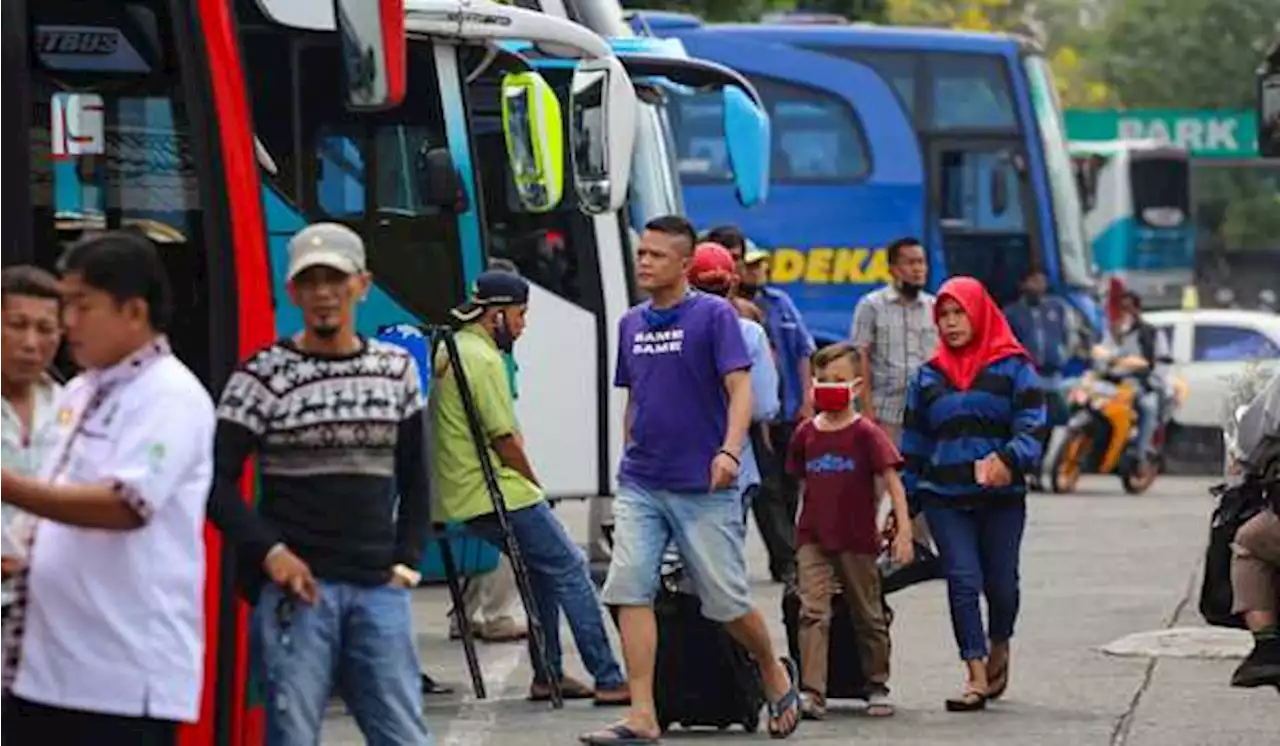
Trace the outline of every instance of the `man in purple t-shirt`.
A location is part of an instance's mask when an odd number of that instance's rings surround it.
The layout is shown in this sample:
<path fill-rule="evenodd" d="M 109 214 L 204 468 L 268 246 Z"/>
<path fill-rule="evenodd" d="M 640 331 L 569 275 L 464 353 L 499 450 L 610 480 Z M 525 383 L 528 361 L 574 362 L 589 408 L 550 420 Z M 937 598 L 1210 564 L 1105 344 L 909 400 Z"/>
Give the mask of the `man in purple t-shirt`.
<path fill-rule="evenodd" d="M 647 223 L 636 254 L 637 285 L 652 299 L 630 310 L 620 322 L 619 351 L 615 385 L 628 390 L 624 456 L 614 506 L 615 529 L 612 561 L 601 599 L 617 609 L 633 704 L 625 720 L 581 738 L 584 743 L 601 745 L 647 743 L 661 736 L 652 693 L 657 642 L 652 603 L 658 590 L 660 566 L 665 550 L 673 540 L 694 584 L 704 617 L 720 622 L 759 662 L 769 706 L 769 730 L 779 736 L 791 735 L 799 722 L 798 674 L 790 661 L 776 659 L 763 616 L 751 604 L 745 556 L 745 516 L 737 485 L 740 455 L 751 418 L 750 360 L 735 309 L 724 299 L 690 290 L 685 277 L 697 237 L 687 219 L 667 215 Z"/>

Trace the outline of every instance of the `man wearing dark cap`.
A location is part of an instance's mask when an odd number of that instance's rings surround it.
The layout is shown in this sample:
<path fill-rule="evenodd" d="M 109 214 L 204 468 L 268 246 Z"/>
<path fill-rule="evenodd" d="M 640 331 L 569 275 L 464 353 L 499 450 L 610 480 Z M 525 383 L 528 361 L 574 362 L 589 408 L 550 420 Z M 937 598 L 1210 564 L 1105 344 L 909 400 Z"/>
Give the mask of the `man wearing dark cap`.
<path fill-rule="evenodd" d="M 515 418 L 513 399 L 504 358 L 525 329 L 529 287 L 524 277 L 504 271 L 487 271 L 477 276 L 470 299 L 451 313 L 462 326 L 456 335 L 458 353 L 486 441 L 486 456 L 493 465 L 509 517 L 509 524 L 528 570 L 539 617 L 545 633 L 548 663 L 566 698 L 594 698 L 599 705 L 629 704 L 629 690 L 608 639 L 601 609 L 583 552 L 576 546 L 551 510 L 531 466 Z M 430 410 L 435 439 L 434 472 L 437 478 L 433 516 L 436 521 L 465 522 L 472 532 L 501 546 L 501 536 L 455 375 L 443 349 L 434 360 Z M 559 636 L 561 608 L 566 615 L 584 663 L 594 678 L 594 688 L 564 676 Z M 533 701 L 550 699 L 550 682 L 535 678 L 528 695 Z"/>

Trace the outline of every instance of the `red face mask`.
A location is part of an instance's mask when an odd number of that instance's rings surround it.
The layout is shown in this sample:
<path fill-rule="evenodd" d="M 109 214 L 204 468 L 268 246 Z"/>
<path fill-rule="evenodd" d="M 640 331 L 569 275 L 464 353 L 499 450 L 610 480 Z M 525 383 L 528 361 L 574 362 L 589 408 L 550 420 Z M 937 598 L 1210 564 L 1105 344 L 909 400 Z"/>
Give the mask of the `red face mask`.
<path fill-rule="evenodd" d="M 848 409 L 852 403 L 853 387 L 848 383 L 815 383 L 813 390 L 815 407 L 818 411 L 827 412 L 839 412 Z"/>

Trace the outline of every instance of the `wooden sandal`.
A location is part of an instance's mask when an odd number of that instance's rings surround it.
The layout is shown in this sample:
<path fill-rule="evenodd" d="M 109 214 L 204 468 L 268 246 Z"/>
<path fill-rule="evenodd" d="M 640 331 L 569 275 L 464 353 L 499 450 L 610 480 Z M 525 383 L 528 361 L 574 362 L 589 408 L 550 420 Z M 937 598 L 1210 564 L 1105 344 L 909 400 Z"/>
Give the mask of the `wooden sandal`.
<path fill-rule="evenodd" d="M 958 697 L 948 698 L 945 703 L 946 711 L 951 712 L 971 712 L 985 709 L 988 697 L 987 693 L 976 688 L 971 685 L 967 685 Z"/>

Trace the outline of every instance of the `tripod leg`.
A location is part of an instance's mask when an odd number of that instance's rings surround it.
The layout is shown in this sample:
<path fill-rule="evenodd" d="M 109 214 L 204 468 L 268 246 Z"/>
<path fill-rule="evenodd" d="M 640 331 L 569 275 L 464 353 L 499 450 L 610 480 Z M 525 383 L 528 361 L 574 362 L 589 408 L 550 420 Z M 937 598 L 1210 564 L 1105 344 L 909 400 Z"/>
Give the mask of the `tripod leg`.
<path fill-rule="evenodd" d="M 471 619 L 465 604 L 451 548 L 447 539 L 443 535 L 440 539 L 441 557 L 459 631 L 461 632 L 464 651 L 476 698 L 482 700 L 487 698 L 483 673 L 479 663 L 475 647 L 475 639 L 472 633 Z"/>
<path fill-rule="evenodd" d="M 518 543 L 512 533 L 505 502 L 497 477 L 496 471 L 488 452 L 488 446 L 474 398 L 462 363 L 453 331 L 445 326 L 436 330 L 432 354 L 439 344 L 444 345 L 449 364 L 456 379 L 458 393 L 466 415 L 472 439 L 491 500 L 502 538 L 503 546 L 511 562 L 518 589 L 528 617 L 529 631 L 533 644 L 535 670 L 540 670 L 548 682 L 553 707 L 557 709 L 564 707 L 559 677 L 553 675 L 547 655 L 546 635 L 559 631 L 543 629 L 526 566 L 519 551 Z"/>
<path fill-rule="evenodd" d="M 560 678 L 553 673 L 547 653 L 547 634 L 558 634 L 559 630 L 546 630 L 542 624 L 527 567 L 519 551 L 518 543 L 508 529 L 503 528 L 503 543 L 515 576 L 518 590 L 528 618 L 528 625 L 534 659 L 532 663 L 536 671 L 540 672 L 548 684 L 553 708 L 558 709 L 563 708 L 563 699 Z"/>

